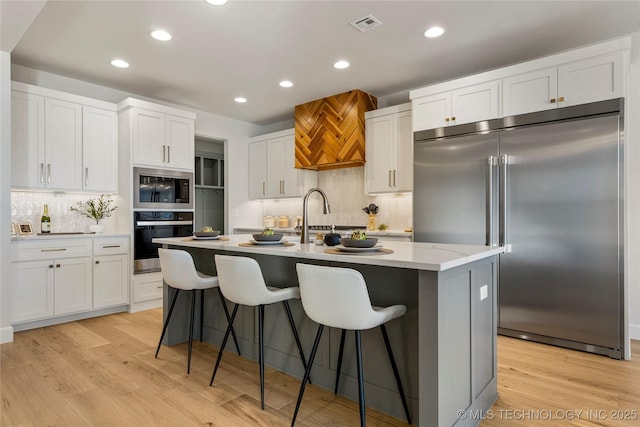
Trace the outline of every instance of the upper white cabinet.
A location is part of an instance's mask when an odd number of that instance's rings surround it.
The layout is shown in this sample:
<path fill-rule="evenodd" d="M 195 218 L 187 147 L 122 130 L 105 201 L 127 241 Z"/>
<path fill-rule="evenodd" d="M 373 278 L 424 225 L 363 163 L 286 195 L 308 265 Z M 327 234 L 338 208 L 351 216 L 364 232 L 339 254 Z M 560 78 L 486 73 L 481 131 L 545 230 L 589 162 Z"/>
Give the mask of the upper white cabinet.
<path fill-rule="evenodd" d="M 303 180 L 305 171 L 295 168 L 295 134 L 293 129 L 251 138 L 249 145 L 249 195 L 251 199 L 276 198 L 299 197 L 303 195 Z"/>
<path fill-rule="evenodd" d="M 425 96 L 415 99 L 413 105 L 413 119 L 414 129 L 431 129 L 451 125 L 467 123 L 499 117 L 499 82 L 494 81 Z"/>
<path fill-rule="evenodd" d="M 586 47 L 519 64 L 417 89 L 410 92 L 413 112 L 413 130 L 416 131 L 478 121 L 611 99 L 625 96 L 625 78 L 630 40 L 626 38 Z"/>
<path fill-rule="evenodd" d="M 85 106 L 82 111 L 83 115 L 83 187 L 85 191 L 108 192 L 118 192 L 118 152 L 117 129 L 117 112 Z"/>
<path fill-rule="evenodd" d="M 121 137 L 125 134 L 132 149 L 132 166 L 159 167 L 166 169 L 172 169 L 193 171 L 194 167 L 195 129 L 195 113 L 130 98 L 126 98 L 118 106 L 122 121 L 129 124 L 129 132 L 121 132 Z"/>
<path fill-rule="evenodd" d="M 366 140 L 365 191 L 369 193 L 387 193 L 412 191 L 413 181 L 413 139 L 411 119 L 411 103 L 374 110 L 365 113 L 366 123 Z"/>
<path fill-rule="evenodd" d="M 503 114 L 506 116 L 561 107 L 581 104 L 615 98 L 622 97 L 624 92 L 623 81 L 623 52 L 617 52 L 612 54 L 602 55 L 563 64 L 557 67 L 549 67 L 509 77 L 503 80 Z"/>
<path fill-rule="evenodd" d="M 29 85 L 13 82 L 12 99 L 12 179 L 12 187 L 30 189 L 46 189 L 58 191 L 94 191 L 117 192 L 117 119 L 115 115 L 115 105 L 100 101 Z"/>

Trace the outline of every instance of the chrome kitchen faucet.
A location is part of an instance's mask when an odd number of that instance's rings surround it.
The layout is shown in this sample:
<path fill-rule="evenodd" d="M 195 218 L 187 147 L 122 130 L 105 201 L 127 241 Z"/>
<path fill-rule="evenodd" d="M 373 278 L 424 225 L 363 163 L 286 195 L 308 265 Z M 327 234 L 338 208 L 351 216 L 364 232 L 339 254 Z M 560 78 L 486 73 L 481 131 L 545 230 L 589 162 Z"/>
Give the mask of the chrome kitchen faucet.
<path fill-rule="evenodd" d="M 324 204 L 323 213 L 328 215 L 330 212 L 330 208 L 326 194 L 322 190 L 318 188 L 311 188 L 304 197 L 303 202 L 303 218 L 300 243 L 310 243 L 309 233 L 308 210 L 308 199 L 310 195 L 314 192 L 320 193 L 323 199 Z"/>

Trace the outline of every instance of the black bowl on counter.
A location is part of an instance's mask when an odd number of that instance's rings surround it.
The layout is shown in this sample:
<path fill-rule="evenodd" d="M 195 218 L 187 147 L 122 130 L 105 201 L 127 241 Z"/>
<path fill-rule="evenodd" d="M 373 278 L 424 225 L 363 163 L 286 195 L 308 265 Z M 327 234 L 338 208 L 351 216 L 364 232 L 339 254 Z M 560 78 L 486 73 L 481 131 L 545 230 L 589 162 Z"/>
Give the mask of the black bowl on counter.
<path fill-rule="evenodd" d="M 282 239 L 283 238 L 283 234 L 279 233 L 271 235 L 266 235 L 259 233 L 252 235 L 255 241 L 278 241 Z"/>
<path fill-rule="evenodd" d="M 357 239 L 345 238 L 340 239 L 341 244 L 345 247 L 364 248 L 371 248 L 376 245 L 378 239 L 376 238 Z"/>
<path fill-rule="evenodd" d="M 323 239 L 324 243 L 328 246 L 335 246 L 341 243 L 341 235 L 338 233 L 328 233 L 326 234 L 325 234 Z"/>
<path fill-rule="evenodd" d="M 219 234 L 220 236 L 220 231 L 195 231 L 192 236 L 201 238 L 206 237 L 217 237 Z"/>

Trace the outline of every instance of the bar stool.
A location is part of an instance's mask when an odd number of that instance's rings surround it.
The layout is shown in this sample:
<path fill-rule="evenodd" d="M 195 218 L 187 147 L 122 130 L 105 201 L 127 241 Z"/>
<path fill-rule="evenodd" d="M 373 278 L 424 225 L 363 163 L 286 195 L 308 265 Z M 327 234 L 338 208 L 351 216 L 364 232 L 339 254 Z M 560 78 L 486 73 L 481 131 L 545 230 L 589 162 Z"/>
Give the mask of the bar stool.
<path fill-rule="evenodd" d="M 358 375 L 359 407 L 361 426 L 366 426 L 364 386 L 362 362 L 361 331 L 380 327 L 389 359 L 402 402 L 408 423 L 411 424 L 408 406 L 385 326 L 386 322 L 404 315 L 406 311 L 405 305 L 395 305 L 384 308 L 372 307 L 366 283 L 361 273 L 353 269 L 302 264 L 296 265 L 303 308 L 308 316 L 319 325 L 306 370 L 302 382 L 291 426 L 294 426 L 309 375 L 311 371 L 324 326 L 343 329 L 338 366 L 341 364 L 345 330 L 355 330 L 356 356 Z M 336 378 L 336 393 L 340 368 L 338 367 Z"/>
<path fill-rule="evenodd" d="M 196 291 L 200 289 L 201 295 L 200 326 L 200 341 L 202 341 L 203 317 L 203 298 L 205 289 L 218 288 L 219 297 L 228 322 L 230 317 L 226 304 L 218 285 L 218 278 L 214 276 L 209 276 L 201 273 L 196 270 L 193 259 L 189 253 L 183 250 L 163 249 L 158 249 L 163 279 L 169 287 L 175 290 L 167 316 L 164 322 L 163 328 L 155 355 L 157 357 L 170 320 L 180 291 L 191 291 L 191 309 L 188 346 L 188 360 L 187 373 L 190 374 L 190 370 L 193 338 L 193 328 L 195 313 L 195 307 Z M 240 354 L 238 343 L 234 330 L 232 330 L 233 337 L 238 354 Z"/>
<path fill-rule="evenodd" d="M 221 291 L 224 297 L 235 304 L 216 362 L 212 375 L 210 385 L 212 385 L 219 366 L 229 333 L 232 329 L 233 324 L 239 305 L 253 306 L 258 308 L 259 363 L 260 375 L 261 409 L 264 409 L 264 305 L 282 302 L 286 311 L 291 329 L 293 333 L 305 372 L 307 368 L 307 364 L 294 322 L 288 300 L 301 298 L 299 287 L 277 288 L 266 285 L 259 265 L 255 259 L 247 257 L 235 256 L 215 255 L 215 262 Z"/>

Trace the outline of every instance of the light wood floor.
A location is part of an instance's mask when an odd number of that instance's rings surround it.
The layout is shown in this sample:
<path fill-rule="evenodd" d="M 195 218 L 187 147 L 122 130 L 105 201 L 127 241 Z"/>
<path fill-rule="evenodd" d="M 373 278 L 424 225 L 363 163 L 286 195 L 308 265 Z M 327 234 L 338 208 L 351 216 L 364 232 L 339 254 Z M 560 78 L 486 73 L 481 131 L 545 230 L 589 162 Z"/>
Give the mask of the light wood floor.
<path fill-rule="evenodd" d="M 186 376 L 186 344 L 162 348 L 159 359 L 153 358 L 161 326 L 161 310 L 151 310 L 134 314 L 124 313 L 17 333 L 13 343 L 1 345 L 0 368 L 0 425 L 6 426 L 286 426 L 290 424 L 300 381 L 271 369 L 266 370 L 266 409 L 260 411 L 257 363 L 226 352 L 214 388 L 208 385 L 217 350 L 213 346 L 195 342 L 191 376 Z M 633 361 L 616 361 L 603 357 L 500 337 L 498 343 L 499 365 L 499 398 L 481 426 L 539 425 L 550 426 L 640 425 L 640 404 L 640 342 L 633 342 Z M 359 424 L 357 404 L 314 386 L 308 386 L 296 426 L 351 426 Z M 369 409 L 367 415 L 369 426 L 406 426 L 404 422 Z M 617 415 L 627 417 L 626 421 L 611 420 Z M 559 418 L 576 417 L 572 420 Z"/>

